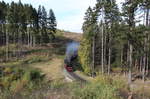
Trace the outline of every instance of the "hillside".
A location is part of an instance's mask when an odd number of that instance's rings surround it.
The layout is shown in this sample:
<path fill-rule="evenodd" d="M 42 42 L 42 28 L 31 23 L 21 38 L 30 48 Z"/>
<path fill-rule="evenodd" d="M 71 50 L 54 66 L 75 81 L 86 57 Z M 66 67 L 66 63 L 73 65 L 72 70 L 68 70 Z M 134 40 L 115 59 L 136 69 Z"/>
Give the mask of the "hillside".
<path fill-rule="evenodd" d="M 119 81 L 121 82 L 117 82 L 114 80 L 119 78 L 117 77 L 112 80 L 111 78 L 105 77 L 103 78 L 99 77 L 95 79 L 92 79 L 81 72 L 77 71 L 73 75 L 77 74 L 78 75 L 79 75 L 86 80 L 88 80 L 92 83 L 85 83 L 76 81 L 71 83 L 68 83 L 68 82 L 65 78 L 63 70 L 64 66 L 64 61 L 66 48 L 67 44 L 75 40 L 80 41 L 80 40 L 82 36 L 81 34 L 61 32 L 60 31 L 56 33 L 56 38 L 53 43 L 49 43 L 45 45 L 39 45 L 35 47 L 22 46 L 23 49 L 24 47 L 25 54 L 22 56 L 17 58 L 17 59 L 12 57 L 9 61 L 0 63 L 0 69 L 1 73 L 0 76 L 2 77 L 0 80 L 0 85 L 2 89 L 0 89 L 1 92 L 0 95 L 2 99 L 7 99 L 11 98 L 18 99 L 68 99 L 79 99 L 80 96 L 84 99 L 91 99 L 93 96 L 93 91 L 95 91 L 99 90 L 97 97 L 102 97 L 106 95 L 104 94 L 110 94 L 109 98 L 110 97 L 114 97 L 116 99 L 120 99 L 118 95 L 121 95 L 116 91 L 114 89 L 116 89 L 122 88 L 126 90 L 126 86 L 123 82 L 124 80 Z M 105 93 L 101 94 L 99 94 L 102 91 L 106 91 Z M 91 97 L 88 97 L 88 94 L 91 94 Z M 115 96 L 111 94 L 115 92 Z M 107 82 L 106 84 L 102 82 Z M 14 49 L 12 45 L 12 49 Z M 129 92 L 125 92 L 123 93 L 127 93 Z M 115 86 L 118 85 L 119 83 L 119 86 Z M 105 86 L 100 86 L 103 85 Z M 99 89 L 96 88 L 98 87 Z"/>
<path fill-rule="evenodd" d="M 118 97 L 125 97 L 122 99 L 126 99 L 130 94 L 128 87 L 126 83 L 126 78 L 122 76 L 117 76 L 109 77 L 101 76 L 94 79 L 85 75 L 82 71 L 77 71 L 74 73 L 87 80 L 93 83 L 85 84 L 78 82 L 68 83 L 65 78 L 63 70 L 64 66 L 63 67 L 66 49 L 67 44 L 73 41 L 80 41 L 82 37 L 82 34 L 73 33 L 61 31 L 56 32 L 56 39 L 52 42 L 54 43 L 49 43 L 45 45 L 39 45 L 35 47 L 22 46 L 23 49 L 24 47 L 25 54 L 22 55 L 24 56 L 19 57 L 16 59 L 12 57 L 12 59 L 7 62 L 1 62 L 0 65 L 1 76 L 3 77 L 0 81 L 0 86 L 5 89 L 0 95 L 3 99 L 13 98 L 16 99 L 44 99 L 42 98 L 51 99 L 78 99 L 80 96 L 84 98 L 85 97 L 91 99 L 91 98 L 86 96 L 85 93 L 89 92 L 89 95 L 98 90 L 107 91 L 103 94 L 110 94 L 110 96 L 110 97 L 115 97 L 115 99 L 121 99 Z M 135 97 L 138 97 L 135 99 L 140 99 L 141 96 L 140 96 L 135 93 L 143 94 L 147 97 L 148 97 L 148 93 L 142 93 L 137 85 L 142 87 L 140 83 L 136 82 L 132 84 L 133 90 Z M 99 87 L 101 89 L 95 89 L 91 90 L 87 88 L 91 87 L 89 88 L 95 88 Z M 116 95 L 115 96 L 111 96 L 111 93 L 114 93 L 115 91 Z M 116 87 L 120 93 L 116 92 Z M 104 95 L 100 95 L 96 97 L 100 97 Z M 81 94 L 77 93 L 81 91 Z M 103 86 L 108 86 L 104 88 L 103 87 Z M 81 87 L 83 87 L 82 91 Z M 148 88 L 145 90 L 149 90 Z M 113 86 L 114 90 L 112 88 Z"/>
<path fill-rule="evenodd" d="M 69 32 L 64 32 L 63 35 L 64 37 L 69 38 L 76 41 L 81 41 L 82 35 L 81 33 L 77 33 Z"/>
<path fill-rule="evenodd" d="M 42 81 L 38 82 L 39 84 L 44 83 L 45 83 L 48 87 L 50 83 L 48 82 L 54 82 L 58 80 L 62 80 L 62 83 L 65 82 L 65 78 L 63 72 L 63 63 L 65 55 L 66 47 L 69 42 L 76 41 L 80 41 L 80 40 L 82 36 L 81 34 L 72 33 L 64 32 L 63 32 L 56 33 L 56 39 L 51 43 L 40 45 L 33 47 L 29 47 L 25 45 L 20 47 L 21 48 L 25 49 L 23 50 L 21 50 L 22 55 L 18 56 L 17 59 L 14 57 L 13 57 L 6 62 L 0 62 L 0 69 L 1 73 L 0 76 L 4 77 L 1 79 L 0 80 L 0 87 L 5 88 L 7 89 L 8 87 L 10 93 L 1 93 L 0 96 L 4 97 L 3 98 L 3 99 L 8 98 L 14 94 L 16 95 L 12 96 L 16 99 L 16 98 L 21 97 L 18 99 L 22 99 L 23 98 L 22 94 L 21 96 L 18 96 L 19 92 L 20 94 L 22 93 L 26 93 L 26 91 L 22 91 L 20 90 L 24 90 L 24 87 L 27 87 L 26 90 L 29 90 L 29 86 L 33 88 L 32 91 L 36 90 L 32 87 L 39 88 L 40 88 L 38 84 L 32 85 L 32 83 L 36 83 L 33 81 L 37 79 L 45 79 Z M 11 49 L 18 49 L 20 45 L 19 45 L 15 48 L 14 47 L 16 46 L 11 46 L 10 45 Z M 5 46 L 4 46 L 0 48 L 1 50 L 5 49 Z M 34 79 L 29 78 L 33 76 L 35 78 Z M 18 77 L 16 79 L 16 76 L 20 76 Z M 45 86 L 41 86 L 42 88 Z M 46 89 L 41 89 L 44 90 Z M 33 94 L 32 92 L 31 95 Z M 11 79 L 11 83 L 10 81 Z"/>

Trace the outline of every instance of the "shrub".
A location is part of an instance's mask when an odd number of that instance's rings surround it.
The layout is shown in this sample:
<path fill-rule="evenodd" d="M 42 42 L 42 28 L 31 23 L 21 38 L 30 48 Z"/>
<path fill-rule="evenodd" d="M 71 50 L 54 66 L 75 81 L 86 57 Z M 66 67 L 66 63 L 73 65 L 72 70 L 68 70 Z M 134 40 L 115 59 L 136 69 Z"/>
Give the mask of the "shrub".
<path fill-rule="evenodd" d="M 83 39 L 83 41 L 82 41 L 78 52 L 79 58 L 79 60 L 85 73 L 88 74 L 92 73 L 91 72 L 91 67 L 90 69 L 91 65 L 91 44 L 90 46 L 91 42 L 89 40 Z"/>
<path fill-rule="evenodd" d="M 40 79 L 38 80 L 40 80 L 42 76 L 40 72 L 41 71 L 35 70 L 31 70 L 30 73 L 30 80 L 32 81 Z"/>
<path fill-rule="evenodd" d="M 41 75 L 40 71 L 33 69 L 29 70 L 19 67 L 21 68 L 17 67 L 8 67 L 4 68 L 2 71 L 1 69 L 2 75 L 2 77 L 0 79 L 0 86 L 4 89 L 6 89 L 17 90 L 15 91 L 19 90 L 25 86 L 27 86 L 27 84 L 31 82 L 35 82 L 38 83 L 38 81 L 42 81 L 42 80 L 44 76 Z"/>
<path fill-rule="evenodd" d="M 12 70 L 11 68 L 5 68 L 4 71 L 4 73 L 9 74 L 13 71 Z"/>
<path fill-rule="evenodd" d="M 122 99 L 122 97 L 120 95 L 120 89 L 127 89 L 128 87 L 126 83 L 124 83 L 124 80 L 119 77 L 114 77 L 102 75 L 100 75 L 97 77 L 90 83 L 85 84 L 85 86 L 77 86 L 72 89 L 74 89 L 72 94 L 73 98 L 74 99 Z"/>
<path fill-rule="evenodd" d="M 75 90 L 74 91 L 73 99 L 118 99 L 120 98 L 116 95 L 118 94 L 116 88 L 113 86 L 108 84 L 100 83 L 90 83 L 92 84 L 88 84 L 83 88 L 78 88 Z"/>
<path fill-rule="evenodd" d="M 97 76 L 94 80 L 94 82 L 99 83 L 99 82 L 103 84 L 112 84 L 113 79 L 109 76 L 101 75 Z"/>
<path fill-rule="evenodd" d="M 54 80 L 51 84 L 51 88 L 53 89 L 57 89 L 61 88 L 66 84 L 64 83 L 60 80 Z"/>

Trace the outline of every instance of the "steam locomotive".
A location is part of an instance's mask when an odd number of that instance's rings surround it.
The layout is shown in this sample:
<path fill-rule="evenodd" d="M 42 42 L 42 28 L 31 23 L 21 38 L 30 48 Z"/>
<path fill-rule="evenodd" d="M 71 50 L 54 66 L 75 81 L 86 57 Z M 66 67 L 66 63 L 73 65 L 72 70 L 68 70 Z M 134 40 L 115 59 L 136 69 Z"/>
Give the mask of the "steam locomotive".
<path fill-rule="evenodd" d="M 79 43 L 78 43 L 72 42 L 74 43 L 68 44 L 66 52 L 66 56 L 64 61 L 64 65 L 65 69 L 69 72 L 73 72 L 73 63 L 76 58 L 77 60 L 78 54 L 78 49 Z"/>

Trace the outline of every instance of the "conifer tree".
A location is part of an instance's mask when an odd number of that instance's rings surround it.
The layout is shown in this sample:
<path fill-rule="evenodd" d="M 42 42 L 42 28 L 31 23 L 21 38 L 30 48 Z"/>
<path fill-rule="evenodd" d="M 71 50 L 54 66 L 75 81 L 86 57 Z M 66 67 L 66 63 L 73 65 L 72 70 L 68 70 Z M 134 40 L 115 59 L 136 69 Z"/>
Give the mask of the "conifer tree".
<path fill-rule="evenodd" d="M 49 34 L 52 33 L 54 37 L 54 33 L 56 32 L 56 18 L 54 13 L 51 9 L 51 13 L 50 16 L 48 16 L 45 8 L 43 7 L 45 6 L 39 6 L 38 11 L 31 5 L 27 4 L 22 4 L 21 0 L 18 0 L 20 1 L 16 3 L 14 2 L 9 3 L 11 4 L 6 4 L 4 1 L 0 2 L 0 46 L 5 45 L 7 45 L 6 50 L 6 60 L 8 60 L 10 56 L 16 57 L 17 56 L 19 57 L 21 54 L 23 45 L 26 44 L 30 47 L 32 47 L 36 45 L 37 44 L 49 43 L 50 39 Z M 9 50 L 9 45 L 12 45 L 10 44 L 18 45 L 13 48 Z M 50 21 L 48 23 L 49 18 L 50 18 Z M 49 23 L 50 22 L 53 24 L 51 24 Z M 51 31 L 50 33 L 48 32 Z M 15 54 L 18 53 L 20 54 Z M 20 46 L 22 47 L 19 47 Z M 12 54 L 9 54 L 10 53 Z"/>
<path fill-rule="evenodd" d="M 54 33 L 55 35 L 56 31 L 57 24 L 55 15 L 52 9 L 51 10 L 50 8 L 49 13 L 47 20 L 47 26 L 49 35 L 53 37 L 51 38 L 54 39 L 55 38 Z"/>
<path fill-rule="evenodd" d="M 129 51 L 128 49 L 129 57 L 129 77 L 127 78 L 129 78 L 128 81 L 129 85 L 131 82 L 132 75 L 131 77 L 132 73 L 133 59 L 133 35 L 135 24 L 135 12 L 137 9 L 137 5 L 139 4 L 135 1 L 131 0 L 126 0 L 125 4 L 124 2 L 124 7 L 125 15 L 127 16 L 126 19 L 128 26 L 129 24 L 129 29 L 127 30 L 129 30 L 127 34 L 128 40 L 128 45 Z"/>

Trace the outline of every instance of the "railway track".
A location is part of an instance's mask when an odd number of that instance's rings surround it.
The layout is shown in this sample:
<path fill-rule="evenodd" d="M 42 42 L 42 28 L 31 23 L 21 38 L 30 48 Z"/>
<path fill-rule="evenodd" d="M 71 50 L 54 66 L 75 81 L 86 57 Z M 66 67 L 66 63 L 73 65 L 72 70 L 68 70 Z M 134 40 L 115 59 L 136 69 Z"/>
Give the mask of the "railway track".
<path fill-rule="evenodd" d="M 88 82 L 87 81 L 78 75 L 73 72 L 68 72 L 65 68 L 63 71 L 64 73 L 64 77 L 65 75 L 66 80 L 71 81 L 69 82 L 78 81 L 84 83 Z"/>

